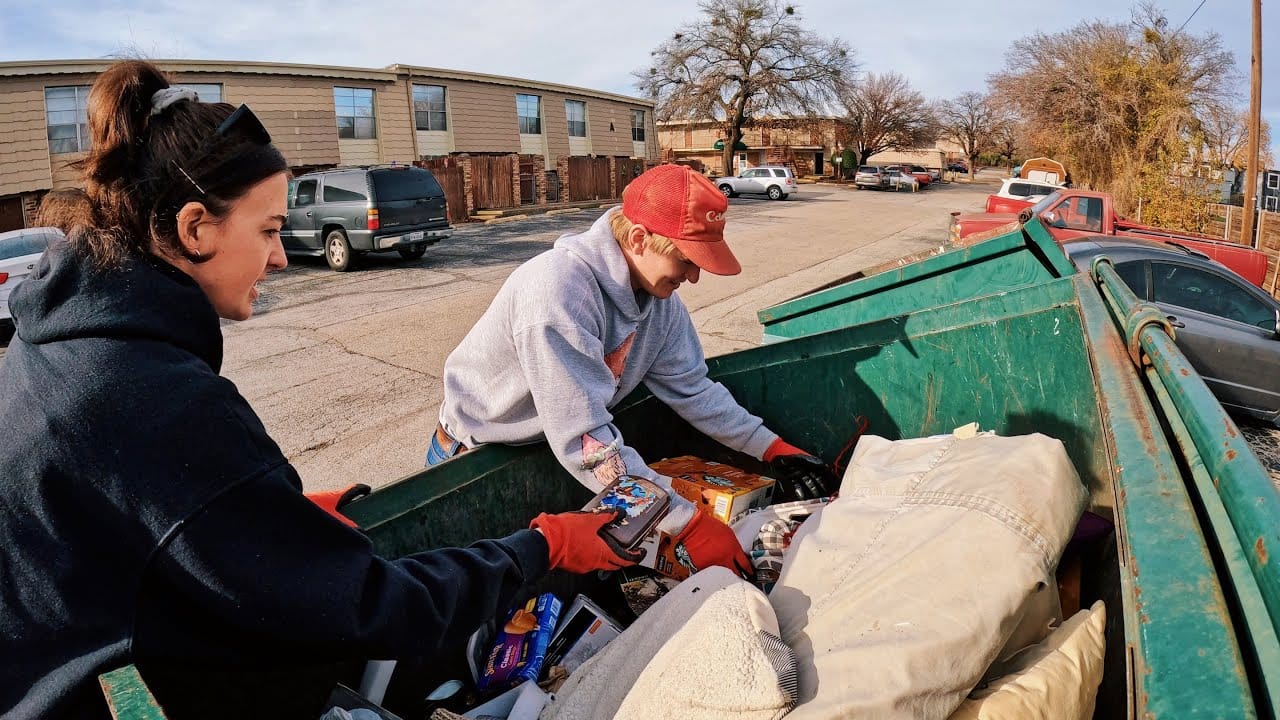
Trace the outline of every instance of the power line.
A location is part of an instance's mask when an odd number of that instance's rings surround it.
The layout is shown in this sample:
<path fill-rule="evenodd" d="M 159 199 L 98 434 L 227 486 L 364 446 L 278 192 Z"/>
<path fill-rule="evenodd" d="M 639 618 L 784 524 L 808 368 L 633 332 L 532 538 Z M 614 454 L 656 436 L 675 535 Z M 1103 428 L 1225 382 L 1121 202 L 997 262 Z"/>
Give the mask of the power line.
<path fill-rule="evenodd" d="M 1207 0 L 1201 0 L 1201 1 L 1195 10 L 1191 14 L 1174 33 L 1176 35 L 1193 19 L 1198 12 L 1204 5 Z"/>

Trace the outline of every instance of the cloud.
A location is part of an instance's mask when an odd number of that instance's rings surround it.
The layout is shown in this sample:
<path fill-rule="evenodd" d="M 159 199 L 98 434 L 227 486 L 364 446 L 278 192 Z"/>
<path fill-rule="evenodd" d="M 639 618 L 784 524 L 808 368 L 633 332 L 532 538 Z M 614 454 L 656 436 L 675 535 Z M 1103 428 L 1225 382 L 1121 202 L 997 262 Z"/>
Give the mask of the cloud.
<path fill-rule="evenodd" d="M 209 5 L 169 0 L 60 0 L 56 2 L 14 3 L 0 15 L 0 61 L 105 57 L 122 53 L 158 58 L 219 59 L 380 67 L 397 62 L 522 77 L 632 95 L 638 94 L 630 73 L 646 65 L 650 52 L 680 24 L 698 18 L 697 6 L 688 0 L 655 0 L 645 3 L 602 3 L 590 0 L 567 0 L 556 4 L 493 0 L 458 2 L 367 0 L 359 3 L 247 0 L 219 0 L 214 15 Z M 944 98 L 985 87 L 986 76 L 1002 68 L 1006 51 L 1015 39 L 1037 32 L 1060 32 L 1089 17 L 1128 22 L 1130 6 L 1099 0 L 1062 4 L 996 0 L 960 3 L 944 0 L 880 3 L 814 0 L 797 4 L 804 26 L 825 37 L 841 37 L 851 44 L 864 71 L 899 71 L 929 98 Z M 1246 74 L 1250 37 L 1248 4 L 1211 0 L 1187 26 L 1186 32 L 1218 31 Z M 1280 128 L 1280 53 L 1265 54 L 1264 105 L 1273 128 Z M 1180 24 L 1195 8 L 1199 0 L 1176 0 L 1163 3 L 1171 23 Z M 1280 132 L 1276 132 L 1278 146 L 1272 152 L 1280 159 Z"/>

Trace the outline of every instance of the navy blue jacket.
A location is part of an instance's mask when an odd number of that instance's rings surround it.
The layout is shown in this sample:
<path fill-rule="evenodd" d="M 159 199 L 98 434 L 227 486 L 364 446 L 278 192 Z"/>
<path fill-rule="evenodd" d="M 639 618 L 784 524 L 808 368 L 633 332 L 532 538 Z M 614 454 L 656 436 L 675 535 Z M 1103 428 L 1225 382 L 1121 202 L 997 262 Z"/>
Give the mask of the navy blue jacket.
<path fill-rule="evenodd" d="M 108 712 L 95 676 L 124 665 L 237 671 L 371 658 L 420 657 L 460 645 L 475 627 L 504 609 L 524 586 L 547 573 L 548 549 L 540 534 L 527 530 L 465 549 L 437 550 L 390 561 L 376 557 L 367 538 L 335 520 L 303 496 L 298 476 L 233 383 L 219 376 L 223 348 L 219 320 L 202 291 L 186 274 L 155 258 L 129 260 L 124 268 L 99 272 L 64 243 L 51 248 L 9 301 L 18 331 L 0 365 L 0 716 L 7 718 L 104 717 Z"/>

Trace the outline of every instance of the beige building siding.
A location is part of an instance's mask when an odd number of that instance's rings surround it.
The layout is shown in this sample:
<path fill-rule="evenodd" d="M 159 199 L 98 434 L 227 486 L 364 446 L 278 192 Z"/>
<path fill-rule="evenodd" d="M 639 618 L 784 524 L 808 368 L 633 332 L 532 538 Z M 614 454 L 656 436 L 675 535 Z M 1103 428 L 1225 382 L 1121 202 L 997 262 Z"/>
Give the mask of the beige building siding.
<path fill-rule="evenodd" d="M 452 136 L 450 131 L 417 131 L 418 152 L 420 156 L 427 157 L 447 155 L 453 152 Z M 451 117 L 447 122 L 452 128 Z"/>
<path fill-rule="evenodd" d="M 44 90 L 46 86 L 82 85 L 92 83 L 92 76 L 68 76 L 47 79 L 39 78 L 0 78 L 0 187 L 0 196 L 48 189 L 52 187 L 53 169 L 49 152 L 47 122 Z M 60 154 L 52 157 L 62 162 L 78 156 Z"/>
<path fill-rule="evenodd" d="M 546 155 L 549 167 L 555 167 L 554 158 L 570 155 L 570 148 L 565 104 L 566 96 L 557 94 L 541 93 L 541 108 L 543 128 L 543 133 L 547 149 Z"/>
<path fill-rule="evenodd" d="M 81 178 L 81 171 L 71 166 L 72 163 L 85 157 L 87 153 L 67 153 L 48 156 L 51 168 L 52 189 L 61 189 L 73 187 L 84 187 Z"/>
<path fill-rule="evenodd" d="M 338 139 L 340 159 L 340 165 L 369 165 L 381 163 L 380 156 L 379 141 L 375 139 Z"/>
<path fill-rule="evenodd" d="M 596 101 L 589 104 L 588 111 L 589 134 L 592 138 L 592 144 L 595 154 L 602 156 L 631 156 L 633 152 L 631 137 L 630 114 L 631 106 L 605 101 Z M 651 113 L 651 109 L 647 109 L 646 113 Z"/>
<path fill-rule="evenodd" d="M 413 119 L 410 114 L 410 100 L 408 84 L 403 82 L 383 84 L 377 88 L 375 104 L 382 163 L 410 164 L 419 158 L 414 149 L 414 132 Z"/>
<path fill-rule="evenodd" d="M 569 155 L 574 156 L 583 156 L 592 154 L 590 138 L 573 137 L 569 137 Z"/>
<path fill-rule="evenodd" d="M 454 151 L 462 153 L 495 152 L 512 153 L 521 152 L 521 147 L 515 97 L 517 90 L 512 87 L 469 82 L 451 81 L 446 84 L 451 120 L 457 119 L 452 126 L 454 141 Z"/>
<path fill-rule="evenodd" d="M 334 80 L 308 77 L 189 73 L 177 76 L 180 82 L 222 83 L 223 101 L 234 105 L 248 104 L 271 134 L 273 141 L 285 156 L 291 166 L 333 165 L 338 163 L 340 158 L 337 137 L 333 97 Z"/>

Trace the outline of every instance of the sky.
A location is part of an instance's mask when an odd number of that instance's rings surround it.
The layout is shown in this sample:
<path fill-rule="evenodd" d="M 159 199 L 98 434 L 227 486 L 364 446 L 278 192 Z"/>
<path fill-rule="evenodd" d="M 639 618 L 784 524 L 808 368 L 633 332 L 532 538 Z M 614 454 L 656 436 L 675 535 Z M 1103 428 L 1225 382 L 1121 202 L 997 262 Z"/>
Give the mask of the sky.
<path fill-rule="evenodd" d="M 693 0 L 654 0 L 622 3 L 603 0 L 563 0 L 553 3 L 507 0 L 431 1 L 362 0 L 358 2 L 233 0 L 193 3 L 188 0 L 56 0 L 44 2 L 0 0 L 0 61 L 100 58 L 129 54 L 161 59 L 209 59 L 307 63 L 376 68 L 396 63 L 506 75 L 637 96 L 631 72 L 645 67 L 650 52 L 681 24 L 700 16 Z M 1130 4 L 1098 0 L 1059 3 L 994 0 L 947 1 L 813 0 L 794 3 L 805 27 L 825 36 L 843 38 L 855 49 L 862 71 L 898 71 L 929 98 L 947 98 L 969 90 L 984 90 L 986 76 L 1001 69 L 1012 41 L 1035 32 L 1059 32 L 1087 19 L 1129 20 Z M 1157 2 L 1174 27 L 1186 22 L 1184 33 L 1217 32 L 1237 59 L 1241 105 L 1247 103 L 1251 26 L 1250 0 L 1203 0 L 1171 0 Z M 1280 3 L 1270 2 L 1263 7 L 1263 115 L 1273 128 L 1272 156 L 1280 161 Z"/>

